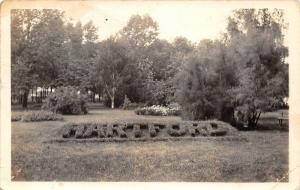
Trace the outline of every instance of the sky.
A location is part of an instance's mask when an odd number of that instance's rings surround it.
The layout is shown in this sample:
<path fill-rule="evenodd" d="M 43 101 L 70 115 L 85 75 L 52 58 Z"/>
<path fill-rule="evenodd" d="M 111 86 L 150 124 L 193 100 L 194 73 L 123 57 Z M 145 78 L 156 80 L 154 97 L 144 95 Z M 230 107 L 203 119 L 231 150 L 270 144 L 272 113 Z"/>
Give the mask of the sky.
<path fill-rule="evenodd" d="M 69 7 L 64 9 L 67 17 L 71 17 L 74 22 L 80 20 L 83 24 L 91 20 L 93 21 L 94 25 L 98 27 L 98 32 L 100 40 L 103 40 L 116 33 L 126 25 L 130 17 L 134 14 L 139 14 L 141 15 L 148 14 L 159 24 L 159 38 L 169 40 L 167 41 L 172 41 L 175 37 L 182 36 L 196 43 L 205 38 L 212 39 L 219 37 L 221 33 L 225 30 L 227 17 L 231 14 L 233 7 L 213 6 L 208 3 L 203 2 L 181 1 L 168 2 L 156 1 L 137 1 L 133 2 L 127 1 L 116 1 L 104 2 L 83 3 L 76 6 L 78 7 Z"/>

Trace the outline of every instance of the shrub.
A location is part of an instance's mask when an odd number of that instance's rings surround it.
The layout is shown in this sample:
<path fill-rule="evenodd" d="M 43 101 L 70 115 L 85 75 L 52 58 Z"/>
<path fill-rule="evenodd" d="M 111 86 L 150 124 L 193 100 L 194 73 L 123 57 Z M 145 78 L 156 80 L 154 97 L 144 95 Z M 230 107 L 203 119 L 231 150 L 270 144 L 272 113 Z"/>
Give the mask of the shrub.
<path fill-rule="evenodd" d="M 227 123 L 214 120 L 207 121 L 184 121 L 176 123 L 145 122 L 137 123 L 106 123 L 106 124 L 94 122 L 74 123 L 66 123 L 61 129 L 61 133 L 63 138 L 73 138 L 77 139 L 84 138 L 102 138 L 103 141 L 111 141 L 123 139 L 132 140 L 145 140 L 153 138 L 162 140 L 171 139 L 174 137 L 192 137 L 215 136 L 234 136 L 238 135 L 237 130 L 229 124 Z"/>
<path fill-rule="evenodd" d="M 154 105 L 150 107 L 146 107 L 138 108 L 135 110 L 135 113 L 138 115 L 146 115 L 163 116 L 177 116 L 181 114 L 180 108 L 172 108 L 156 105 Z"/>
<path fill-rule="evenodd" d="M 157 133 L 154 125 L 153 124 L 149 124 L 148 128 L 149 126 L 149 131 L 150 137 L 154 137 L 157 136 Z"/>
<path fill-rule="evenodd" d="M 25 122 L 40 121 L 50 121 L 63 120 L 63 119 L 62 115 L 53 113 L 54 112 L 44 111 L 31 111 L 33 112 L 28 112 L 23 115 L 21 121 Z"/>
<path fill-rule="evenodd" d="M 142 133 L 140 127 L 141 126 L 136 124 L 134 125 L 133 126 L 133 133 L 135 138 L 137 138 L 141 137 Z"/>
<path fill-rule="evenodd" d="M 83 135 L 83 138 L 88 138 L 96 136 L 98 136 L 97 129 L 97 124 L 91 124 L 91 127 L 87 126 L 86 125 L 86 130 Z"/>
<path fill-rule="evenodd" d="M 97 127 L 98 137 L 103 138 L 105 137 L 105 134 L 103 126 L 104 128 L 104 126 L 100 124 L 101 125 L 97 125 Z"/>
<path fill-rule="evenodd" d="M 195 136 L 196 134 L 196 129 L 194 127 L 189 127 L 188 129 L 190 135 L 191 133 L 191 136 Z"/>
<path fill-rule="evenodd" d="M 182 115 L 183 119 L 196 120 L 218 119 L 222 119 L 222 114 L 223 106 L 228 103 L 233 105 L 232 102 L 235 98 L 230 90 L 237 85 L 237 73 L 231 72 L 235 69 L 234 65 L 227 64 L 215 66 L 220 63 L 215 61 L 215 57 L 219 57 L 218 53 L 222 51 L 216 50 L 218 51 L 203 52 L 201 51 L 190 54 L 185 58 L 185 69 L 180 70 L 177 74 L 175 78 L 176 90 L 175 94 L 176 100 L 182 107 Z M 201 56 L 202 52 L 205 57 Z M 224 117 L 228 117 L 225 114 Z"/>
<path fill-rule="evenodd" d="M 171 109 L 181 109 L 181 107 L 178 103 L 174 102 L 170 103 L 167 107 Z"/>
<path fill-rule="evenodd" d="M 87 97 L 84 95 L 78 93 L 77 89 L 76 89 L 72 87 L 59 87 L 61 88 L 57 88 L 55 92 L 51 94 L 47 97 L 45 102 L 42 107 L 42 109 L 54 112 L 54 113 L 69 114 L 87 114 Z"/>
<path fill-rule="evenodd" d="M 123 138 L 127 138 L 127 135 L 125 131 L 124 130 L 126 127 L 127 126 L 123 124 L 119 124 L 121 125 L 117 125 L 119 126 L 114 129 L 118 132 L 116 133 L 118 133 L 119 137 Z"/>
<path fill-rule="evenodd" d="M 186 133 L 187 129 L 185 125 L 181 125 L 177 124 L 179 125 L 167 125 L 167 129 L 169 134 L 172 136 L 184 136 Z"/>
<path fill-rule="evenodd" d="M 68 138 L 73 135 L 75 134 L 76 130 L 76 124 L 72 123 L 68 123 L 63 126 L 62 134 L 63 138 Z"/>
<path fill-rule="evenodd" d="M 122 107 L 124 109 L 128 109 L 131 103 L 131 102 L 127 96 L 125 95 L 124 101 Z"/>
<path fill-rule="evenodd" d="M 22 114 L 20 113 L 16 113 L 12 112 L 11 116 L 11 120 L 12 122 L 16 121 L 20 121 L 22 118 Z"/>
<path fill-rule="evenodd" d="M 103 138 L 105 137 L 104 128 L 102 124 L 92 123 L 84 123 L 86 124 L 81 124 L 84 126 L 85 132 L 84 132 L 82 137 L 84 138 L 88 138 L 95 137 Z"/>
<path fill-rule="evenodd" d="M 125 96 L 124 101 L 122 105 L 122 109 L 131 109 L 136 108 L 140 105 L 138 103 L 132 102 L 130 100 L 127 96 Z"/>
<path fill-rule="evenodd" d="M 177 116 L 181 115 L 181 106 L 177 103 L 171 103 L 168 105 L 169 111 L 168 110 L 169 114 L 167 115 L 172 115 Z"/>
<path fill-rule="evenodd" d="M 75 138 L 83 138 L 84 136 L 85 125 L 80 125 L 77 129 L 75 133 Z"/>
<path fill-rule="evenodd" d="M 109 124 L 108 123 L 106 133 L 107 137 L 113 137 L 113 125 Z"/>

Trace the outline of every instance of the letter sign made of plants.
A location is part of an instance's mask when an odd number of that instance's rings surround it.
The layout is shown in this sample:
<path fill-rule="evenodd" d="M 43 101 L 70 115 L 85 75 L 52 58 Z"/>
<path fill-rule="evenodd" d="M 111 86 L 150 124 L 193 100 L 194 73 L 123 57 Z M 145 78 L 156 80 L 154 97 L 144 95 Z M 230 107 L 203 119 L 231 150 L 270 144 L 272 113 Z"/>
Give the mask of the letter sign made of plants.
<path fill-rule="evenodd" d="M 60 139 L 55 139 L 61 141 L 76 140 L 80 141 L 89 140 L 93 140 L 102 142 L 109 141 L 127 141 L 168 140 L 191 139 L 199 139 L 202 137 L 214 137 L 215 139 L 223 137 L 237 137 L 238 131 L 229 124 L 219 121 L 211 120 L 213 121 L 201 121 L 197 122 L 193 121 L 186 121 L 175 123 L 127 123 L 123 122 L 117 123 L 68 123 L 63 126 L 59 133 L 60 135 Z"/>

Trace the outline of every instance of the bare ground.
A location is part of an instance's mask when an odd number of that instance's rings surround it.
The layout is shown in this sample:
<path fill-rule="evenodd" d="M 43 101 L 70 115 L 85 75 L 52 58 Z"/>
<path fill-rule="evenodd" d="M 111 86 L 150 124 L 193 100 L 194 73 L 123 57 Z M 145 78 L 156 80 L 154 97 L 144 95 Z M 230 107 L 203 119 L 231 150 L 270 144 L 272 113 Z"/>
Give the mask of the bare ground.
<path fill-rule="evenodd" d="M 179 121 L 180 117 L 137 116 L 132 111 L 114 110 L 95 110 L 84 116 L 64 116 L 65 121 L 39 122 L 26 123 L 12 122 L 12 179 L 16 181 L 138 181 L 173 181 L 222 182 L 243 182 L 288 181 L 288 132 L 275 130 L 241 132 L 241 136 L 246 137 L 249 142 L 215 141 L 189 141 L 145 142 L 134 142 L 80 143 L 69 142 L 59 143 L 42 143 L 53 137 L 64 123 L 69 122 L 98 121 L 120 121 L 124 120 L 135 121 Z"/>

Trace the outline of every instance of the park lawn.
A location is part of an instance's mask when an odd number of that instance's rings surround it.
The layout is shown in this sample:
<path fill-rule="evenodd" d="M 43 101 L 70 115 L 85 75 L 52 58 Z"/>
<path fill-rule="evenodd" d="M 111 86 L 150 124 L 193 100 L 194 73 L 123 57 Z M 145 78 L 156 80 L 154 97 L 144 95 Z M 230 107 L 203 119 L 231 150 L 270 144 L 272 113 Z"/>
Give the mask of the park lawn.
<path fill-rule="evenodd" d="M 239 141 L 216 141 L 208 140 L 194 141 L 138 142 L 110 142 L 94 143 L 90 142 L 80 143 L 71 142 L 57 143 L 43 143 L 54 137 L 65 122 L 77 122 L 96 121 L 107 122 L 130 121 L 180 121 L 180 117 L 138 116 L 132 111 L 101 109 L 103 110 L 92 110 L 88 115 L 78 116 L 64 116 L 64 121 L 32 122 L 28 123 L 20 122 L 12 122 L 12 179 L 16 181 L 132 181 L 172 181 L 219 182 L 224 181 L 229 182 L 288 181 L 288 132 L 276 130 L 256 131 L 240 132 L 242 136 L 247 138 L 249 142 Z"/>

